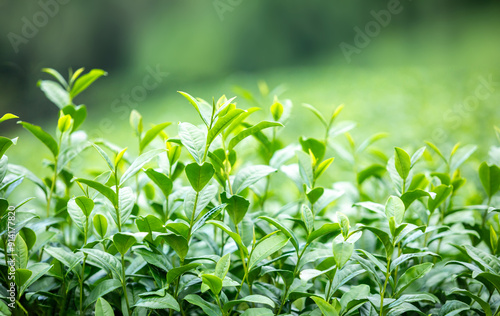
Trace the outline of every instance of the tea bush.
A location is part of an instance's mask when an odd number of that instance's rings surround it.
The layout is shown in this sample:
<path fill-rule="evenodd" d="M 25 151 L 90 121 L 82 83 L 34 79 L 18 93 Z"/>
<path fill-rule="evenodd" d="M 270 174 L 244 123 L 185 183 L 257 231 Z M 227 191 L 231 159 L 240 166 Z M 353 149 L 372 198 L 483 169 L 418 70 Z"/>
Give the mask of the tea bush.
<path fill-rule="evenodd" d="M 74 104 L 72 100 L 106 72 L 96 69 L 84 74 L 82 69 L 70 74 L 68 80 L 52 69 L 43 70 L 55 79 L 39 81 L 40 90 L 61 110 L 54 135 L 25 121 L 17 122 L 45 145 L 52 159 L 28 168 L 9 161 L 5 153 L 17 140 L 0 137 L 0 204 L 2 251 L 0 312 L 7 315 L 208 315 L 212 316 L 241 315 L 500 315 L 500 280 L 498 194 L 500 186 L 500 147 L 491 146 L 489 161 L 481 163 L 467 185 L 461 170 L 476 150 L 476 145 L 456 146 L 446 153 L 428 141 L 417 151 L 395 147 L 392 153 L 381 152 L 375 144 L 388 135 L 380 133 L 358 142 L 348 133 L 354 125 L 338 121 L 343 107 L 339 106 L 327 117 L 313 106 L 305 104 L 325 130 L 321 137 L 302 136 L 296 143 L 283 144 L 281 131 L 292 112 L 292 102 L 275 98 L 269 109 L 236 107 L 235 98 L 205 101 L 180 91 L 197 113 L 191 122 L 180 122 L 177 127 L 166 121 L 146 128 L 141 115 L 133 109 L 129 119 L 138 149 L 135 153 L 102 139 L 88 139 L 81 127 L 87 115 L 86 106 Z M 344 162 L 353 182 L 337 181 L 330 168 L 335 154 Z M 102 159 L 104 169 L 92 164 L 76 167 L 75 158 L 86 151 Z M 25 199 L 13 202 L 10 194 L 24 181 L 31 182 L 32 192 L 16 192 Z M 252 122 L 252 113 L 261 110 L 270 111 L 268 121 Z M 18 118 L 12 114 L 5 114 L 0 121 Z M 36 177 L 42 167 L 47 177 Z M 347 148 L 337 140 L 347 138 Z"/>

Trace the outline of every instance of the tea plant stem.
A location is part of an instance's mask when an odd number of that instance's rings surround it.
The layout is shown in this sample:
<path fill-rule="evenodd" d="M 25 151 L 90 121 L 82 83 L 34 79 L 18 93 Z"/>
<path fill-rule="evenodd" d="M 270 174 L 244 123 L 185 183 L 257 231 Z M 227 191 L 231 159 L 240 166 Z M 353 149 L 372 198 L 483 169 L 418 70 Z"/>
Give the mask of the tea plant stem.
<path fill-rule="evenodd" d="M 197 206 L 199 197 L 199 192 L 197 192 L 195 198 L 193 209 L 193 212 L 191 216 L 190 225 L 188 233 L 188 240 L 187 238 L 188 243 L 188 245 L 191 238 L 191 236 L 192 228 L 194 224 L 195 216 Z"/>
<path fill-rule="evenodd" d="M 58 175 L 57 171 L 58 167 L 58 155 L 54 157 L 54 173 L 50 189 L 47 202 L 47 217 L 51 216 L 50 215 L 50 210 L 51 202 L 57 179 L 57 175 Z M 62 132 L 58 140 L 58 148 L 62 147 L 61 146 L 63 133 L 62 135 Z"/>
<path fill-rule="evenodd" d="M 83 296 L 84 288 L 83 290 L 84 280 L 85 268 L 87 256 L 87 255 L 85 252 L 82 267 L 82 272 L 80 280 L 80 315 L 83 315 Z"/>
<path fill-rule="evenodd" d="M 487 219 L 488 214 L 488 210 L 490 206 L 491 202 L 491 197 L 489 197 L 488 200 L 487 205 L 487 209 L 486 209 L 484 214 L 483 217 L 482 222 L 481 229 L 482 231 L 485 227 Z"/>
<path fill-rule="evenodd" d="M 380 304 L 380 311 L 379 315 L 382 316 L 383 316 L 384 297 L 385 295 L 386 290 L 388 281 L 390 276 L 390 267 L 391 259 L 388 259 L 384 283 L 383 288 L 380 294 L 381 295 Z"/>
<path fill-rule="evenodd" d="M 396 266 L 394 274 L 394 289 L 393 293 L 397 287 L 397 286 L 398 277 L 397 279 L 398 274 L 398 270 L 399 266 Z M 398 246 L 398 257 L 401 256 L 402 251 L 401 246 L 400 248 L 401 243 L 398 243 L 397 248 Z M 393 294 L 394 296 L 394 293 Z"/>
<path fill-rule="evenodd" d="M 293 274 L 293 278 L 295 278 L 296 274 L 297 274 L 301 259 L 304 254 L 306 250 L 309 245 L 307 242 L 302 251 L 297 257 L 297 261 Z M 285 291 L 281 301 L 281 303 L 277 314 L 279 315 L 284 306 L 288 293 L 290 287 L 289 286 L 285 286 Z"/>
<path fill-rule="evenodd" d="M 118 169 L 118 163 L 115 167 L 114 177 L 115 177 L 116 198 L 116 205 L 114 205 L 115 210 L 117 219 L 117 227 L 119 232 L 121 232 L 121 222 L 119 206 L 119 187 L 118 176 L 118 172 L 117 167 Z"/>
<path fill-rule="evenodd" d="M 16 303 L 21 309 L 24 313 L 25 315 L 29 315 L 29 313 L 27 311 L 20 302 L 19 300 L 16 300 Z"/>
<path fill-rule="evenodd" d="M 123 253 L 121 256 L 122 272 L 122 286 L 126 303 L 127 309 L 127 315 L 130 315 L 130 307 L 129 303 L 127 290 L 126 285 L 125 263 L 124 257 Z"/>

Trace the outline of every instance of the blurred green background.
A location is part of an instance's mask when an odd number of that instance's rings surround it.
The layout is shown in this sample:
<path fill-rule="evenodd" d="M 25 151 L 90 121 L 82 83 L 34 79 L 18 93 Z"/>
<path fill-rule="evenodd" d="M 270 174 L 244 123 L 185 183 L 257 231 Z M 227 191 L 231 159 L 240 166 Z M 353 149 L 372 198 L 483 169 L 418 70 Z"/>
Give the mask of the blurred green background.
<path fill-rule="evenodd" d="M 449 147 L 456 142 L 481 144 L 483 154 L 495 143 L 493 125 L 500 125 L 500 36 L 500 6 L 498 1 L 319 1 L 211 0 L 207 1 L 55 0 L 28 1 L 0 0 L 0 111 L 16 113 L 23 120 L 53 129 L 58 110 L 36 86 L 37 79 L 49 77 L 39 71 L 44 67 L 52 67 L 65 74 L 68 68 L 101 68 L 109 73 L 74 101 L 86 104 L 89 110 L 89 119 L 83 127 L 92 136 L 106 136 L 121 146 L 128 146 L 132 132 L 128 127 L 128 114 L 133 107 L 143 114 L 145 123 L 186 120 L 198 122 L 193 109 L 176 91 L 182 90 L 207 100 L 225 94 L 229 97 L 239 94 L 238 86 L 258 94 L 257 82 L 263 80 L 272 88 L 282 85 L 285 89 L 280 98 L 292 99 L 294 114 L 284 134 L 293 141 L 303 132 L 312 137 L 320 135 L 321 129 L 315 118 L 300 104 L 309 103 L 329 114 L 338 104 L 346 104 L 340 119 L 357 121 L 358 127 L 352 132 L 359 140 L 379 131 L 390 132 L 389 146 L 421 146 L 426 139 Z M 14 122 L 5 122 L 1 128 L 4 136 L 20 136 L 18 145 L 8 151 L 13 159 L 40 159 L 39 155 L 30 155 L 43 148 Z M 151 90 L 140 89 L 152 71 L 157 73 Z M 242 108 L 251 104 L 241 96 L 237 99 Z M 342 47 L 349 47 L 350 53 L 347 59 Z M 176 134 L 174 123 L 166 132 Z"/>

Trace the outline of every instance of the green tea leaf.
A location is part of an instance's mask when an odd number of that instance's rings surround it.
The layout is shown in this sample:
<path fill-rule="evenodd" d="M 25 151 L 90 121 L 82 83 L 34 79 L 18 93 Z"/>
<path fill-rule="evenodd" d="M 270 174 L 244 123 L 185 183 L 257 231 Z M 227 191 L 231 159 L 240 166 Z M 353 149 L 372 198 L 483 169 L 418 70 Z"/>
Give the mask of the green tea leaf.
<path fill-rule="evenodd" d="M 218 118 L 218 119 L 213 126 L 209 131 L 207 137 L 207 146 L 211 146 L 209 145 L 214 141 L 216 137 L 224 131 L 224 129 L 230 125 L 232 121 L 236 119 L 240 114 L 245 112 L 244 110 L 240 109 L 232 109 L 234 110 L 230 110 L 227 114 L 222 117 Z"/>
<path fill-rule="evenodd" d="M 167 197 L 172 193 L 173 183 L 171 179 L 166 176 L 166 175 L 151 168 L 148 169 L 144 171 L 147 176 L 158 186 L 164 195 L 166 197 Z"/>
<path fill-rule="evenodd" d="M 255 295 L 249 295 L 240 299 L 227 302 L 228 303 L 224 304 L 223 311 L 227 312 L 233 307 L 244 302 L 249 303 L 262 304 L 267 305 L 273 308 L 275 307 L 275 303 L 270 299 L 267 297 L 262 295 L 258 295 L 254 294 Z"/>
<path fill-rule="evenodd" d="M 202 274 L 201 276 L 203 283 L 207 285 L 214 294 L 218 295 L 220 292 L 222 288 L 222 279 L 214 275 L 208 274 Z"/>
<path fill-rule="evenodd" d="M 62 88 L 59 84 L 53 81 L 49 80 L 38 80 L 38 85 L 48 99 L 61 109 L 70 104 L 70 96 L 66 90 Z"/>
<path fill-rule="evenodd" d="M 256 265 L 258 263 L 284 247 L 287 243 L 289 239 L 288 237 L 282 234 L 273 234 L 268 237 L 264 237 L 264 239 L 256 245 L 254 250 L 253 250 L 248 263 L 248 271 L 252 270 Z"/>
<path fill-rule="evenodd" d="M 149 309 L 160 309 L 162 310 L 167 309 L 171 309 L 180 312 L 180 307 L 178 303 L 173 296 L 166 292 L 164 292 L 162 296 L 157 295 L 153 295 L 140 298 L 134 306 L 137 307 L 141 307 Z"/>
<path fill-rule="evenodd" d="M 500 188 L 500 168 L 495 165 L 489 165 L 484 161 L 479 168 L 479 176 L 484 189 L 490 200 Z"/>
<path fill-rule="evenodd" d="M 138 172 L 140 171 L 142 167 L 152 159 L 154 158 L 165 151 L 164 149 L 155 149 L 141 155 L 131 164 L 129 168 L 125 171 L 120 180 L 120 185 L 118 186 L 122 187 L 127 180 L 132 177 Z"/>
<path fill-rule="evenodd" d="M 107 229 L 108 225 L 106 217 L 100 214 L 96 214 L 93 219 L 93 224 L 96 231 L 102 239 L 103 238 L 104 238 L 107 232 Z"/>
<path fill-rule="evenodd" d="M 186 92 L 178 91 L 176 91 L 185 97 L 193 106 L 196 110 L 206 125 L 209 126 L 210 124 L 204 117 L 201 111 L 198 101 L 193 97 L 187 93 Z"/>
<path fill-rule="evenodd" d="M 250 205 L 250 201 L 240 196 L 236 195 L 231 196 L 231 198 L 227 198 L 225 193 L 221 193 L 221 201 L 227 204 L 226 210 L 232 221 L 234 225 L 238 225 L 242 221 L 246 214 Z"/>
<path fill-rule="evenodd" d="M 148 144 L 150 144 L 153 139 L 160 134 L 163 130 L 164 129 L 170 125 L 171 125 L 171 122 L 165 122 L 156 125 L 151 128 L 151 129 L 147 131 L 143 138 L 141 139 L 139 147 L 140 152 L 141 152 L 146 148 Z"/>
<path fill-rule="evenodd" d="M 56 141 L 51 135 L 44 131 L 41 127 L 25 122 L 19 121 L 18 123 L 20 124 L 37 138 L 51 151 L 54 157 L 58 157 L 57 156 L 59 152 L 59 147 Z"/>
<path fill-rule="evenodd" d="M 411 166 L 411 161 L 410 157 L 403 149 L 396 147 L 395 150 L 395 166 L 398 173 L 403 180 L 407 179 L 410 172 Z"/>
<path fill-rule="evenodd" d="M 333 247 L 333 251 L 334 259 L 338 268 L 340 269 L 344 267 L 351 257 L 354 250 L 354 244 L 353 244 L 349 242 L 343 241 L 341 242 L 334 242 Z"/>
<path fill-rule="evenodd" d="M 311 233 L 307 239 L 307 243 L 311 243 L 315 240 L 323 236 L 329 235 L 332 239 L 336 237 L 337 235 L 341 233 L 341 229 L 339 224 L 337 223 L 327 223 L 322 225 L 319 229 L 315 230 Z"/>
<path fill-rule="evenodd" d="M 405 206 L 403 202 L 399 197 L 395 196 L 390 196 L 385 206 L 385 213 L 387 217 L 388 218 L 393 217 L 395 218 L 395 222 L 398 226 L 399 225 L 403 222 L 404 218 L 405 210 Z"/>
<path fill-rule="evenodd" d="M 133 234 L 131 233 L 116 233 L 113 237 L 113 242 L 116 248 L 123 256 L 127 253 L 131 246 L 135 244 L 137 241 Z"/>
<path fill-rule="evenodd" d="M 186 175 L 192 187 L 196 192 L 200 192 L 208 183 L 212 178 L 215 172 L 212 164 L 208 162 L 204 162 L 201 166 L 197 163 L 192 163 L 186 166 L 185 169 Z"/>
<path fill-rule="evenodd" d="M 314 229 L 314 216 L 311 210 L 307 205 L 303 205 L 301 211 L 301 217 L 306 227 L 307 233 L 308 236 Z"/>
<path fill-rule="evenodd" d="M 195 305 L 201 308 L 206 315 L 211 316 L 222 316 L 222 313 L 217 305 L 214 304 L 206 301 L 202 299 L 199 295 L 191 294 L 189 294 L 183 299 L 189 302 L 190 304 Z"/>
<path fill-rule="evenodd" d="M 259 219 L 262 219 L 266 221 L 277 228 L 290 239 L 290 241 L 294 247 L 297 252 L 299 251 L 299 241 L 295 235 L 292 230 L 283 225 L 279 222 L 278 221 L 266 216 L 260 216 Z M 315 232 L 316 234 L 316 231 L 310 235 L 310 239 Z M 312 239 L 310 242 L 308 238 L 308 243 L 312 242 Z M 329 224 L 324 224 L 327 225 Z"/>
<path fill-rule="evenodd" d="M 324 316 L 338 316 L 339 314 L 335 308 L 329 303 L 324 300 L 324 299 L 317 296 L 311 296 L 311 298 L 316 304 L 319 308 Z"/>
<path fill-rule="evenodd" d="M 82 92 L 96 80 L 102 76 L 106 76 L 107 74 L 106 72 L 100 69 L 93 69 L 86 74 L 79 77 L 74 83 L 72 88 L 70 92 L 70 97 L 73 98 L 75 97 Z"/>
<path fill-rule="evenodd" d="M 244 168 L 237 173 L 235 177 L 232 185 L 233 193 L 238 194 L 246 188 L 254 184 L 261 179 L 276 171 L 276 169 L 270 167 L 265 165 L 255 165 L 253 166 L 249 166 Z"/>
<path fill-rule="evenodd" d="M 111 306 L 104 298 L 100 297 L 99 299 L 98 297 L 95 307 L 95 315 L 98 316 L 114 316 L 114 312 Z"/>
<path fill-rule="evenodd" d="M 282 124 L 278 122 L 273 122 L 263 121 L 259 123 L 240 132 L 230 140 L 228 147 L 228 151 L 229 150 L 233 149 L 236 145 L 249 136 L 253 135 L 260 131 L 267 128 L 274 127 L 280 127 L 284 126 Z"/>
<path fill-rule="evenodd" d="M 182 144 L 188 151 L 194 159 L 198 164 L 202 164 L 205 157 L 205 150 L 207 146 L 206 138 L 206 134 L 195 126 L 189 123 L 179 123 L 179 136 L 181 140 Z"/>
<path fill-rule="evenodd" d="M 419 264 L 411 267 L 404 272 L 401 276 L 398 281 L 398 286 L 396 296 L 400 294 L 409 286 L 415 281 L 420 278 L 421 278 L 431 270 L 433 266 L 433 264 L 429 262 Z"/>

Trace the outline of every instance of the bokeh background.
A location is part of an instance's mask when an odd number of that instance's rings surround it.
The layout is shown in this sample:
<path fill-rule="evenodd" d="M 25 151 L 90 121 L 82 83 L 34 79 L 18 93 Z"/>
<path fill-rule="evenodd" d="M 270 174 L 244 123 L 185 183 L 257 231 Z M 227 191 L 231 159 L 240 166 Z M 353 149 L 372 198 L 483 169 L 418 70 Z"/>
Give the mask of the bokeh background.
<path fill-rule="evenodd" d="M 493 127 L 500 124 L 500 4 L 494 0 L 462 1 L 346 1 L 186 0 L 166 1 L 98 0 L 0 0 L 0 111 L 16 113 L 23 120 L 53 129 L 58 110 L 36 86 L 37 80 L 49 77 L 39 71 L 44 67 L 52 67 L 65 74 L 69 68 L 102 68 L 109 73 L 74 101 L 88 105 L 89 117 L 83 128 L 108 137 L 121 146 L 126 147 L 133 132 L 128 128 L 128 114 L 133 107 L 143 114 L 145 123 L 158 123 L 163 121 L 196 120 L 193 108 L 175 91 L 180 90 L 207 99 L 225 94 L 229 97 L 237 95 L 242 107 L 252 105 L 244 96 L 246 90 L 258 95 L 258 82 L 264 82 L 284 99 L 291 99 L 294 105 L 294 114 L 285 134 L 292 139 L 305 132 L 313 137 L 322 131 L 315 118 L 300 105 L 308 102 L 327 114 L 340 104 L 346 104 L 341 119 L 357 121 L 358 127 L 351 133 L 361 139 L 380 131 L 391 133 L 386 146 L 421 146 L 426 139 L 446 147 L 456 142 L 481 144 L 480 153 L 496 142 Z M 8 151 L 14 159 L 40 158 L 36 153 L 43 148 L 14 122 L 5 122 L 1 128 L 4 136 L 20 136 L 19 144 Z M 125 100 L 152 70 L 160 73 L 153 89 L 129 102 Z M 342 47 L 347 45 L 354 51 L 347 59 Z M 262 105 L 271 106 L 272 95 Z M 176 134 L 174 124 L 166 131 Z M 398 12 L 384 15 L 392 7 Z M 384 16 L 382 25 L 375 16 Z"/>

